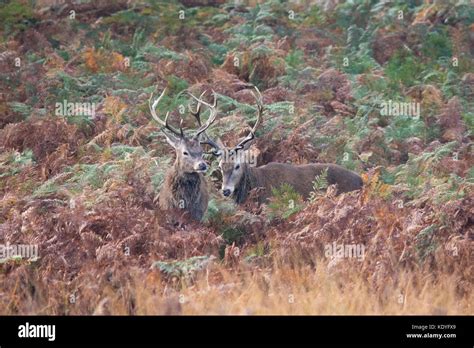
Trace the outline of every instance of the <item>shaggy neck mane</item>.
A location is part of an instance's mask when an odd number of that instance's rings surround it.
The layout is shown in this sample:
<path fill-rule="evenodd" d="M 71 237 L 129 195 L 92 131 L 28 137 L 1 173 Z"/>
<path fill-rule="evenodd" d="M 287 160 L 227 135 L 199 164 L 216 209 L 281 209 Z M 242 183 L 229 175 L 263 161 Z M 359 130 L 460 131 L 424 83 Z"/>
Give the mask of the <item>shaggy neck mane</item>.
<path fill-rule="evenodd" d="M 241 179 L 234 190 L 233 197 L 236 203 L 241 203 L 245 201 L 250 190 L 257 187 L 256 179 L 252 172 L 250 167 L 246 163 L 243 166 L 243 174 Z"/>
<path fill-rule="evenodd" d="M 199 173 L 181 173 L 175 169 L 175 174 L 171 176 L 171 183 L 172 191 L 178 194 L 179 198 L 187 202 L 191 202 L 195 200 L 200 190 L 201 177 Z"/>

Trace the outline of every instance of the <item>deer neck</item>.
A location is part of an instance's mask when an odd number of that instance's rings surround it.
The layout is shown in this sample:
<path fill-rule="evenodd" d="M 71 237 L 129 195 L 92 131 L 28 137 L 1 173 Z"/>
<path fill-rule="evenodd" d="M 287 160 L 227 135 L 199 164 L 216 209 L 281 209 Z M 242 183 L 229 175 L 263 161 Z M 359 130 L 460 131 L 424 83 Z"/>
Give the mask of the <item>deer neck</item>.
<path fill-rule="evenodd" d="M 258 186 L 257 179 L 251 167 L 246 164 L 242 164 L 243 166 L 243 174 L 241 179 L 239 183 L 234 191 L 233 196 L 236 203 L 243 203 L 246 199 L 250 191 L 254 188 Z"/>
<path fill-rule="evenodd" d="M 177 161 L 174 166 L 171 174 L 172 182 L 172 187 L 175 192 L 180 192 L 182 197 L 181 198 L 189 197 L 191 200 L 200 189 L 202 177 L 200 173 L 193 172 L 191 173 L 187 173 L 180 170 Z"/>

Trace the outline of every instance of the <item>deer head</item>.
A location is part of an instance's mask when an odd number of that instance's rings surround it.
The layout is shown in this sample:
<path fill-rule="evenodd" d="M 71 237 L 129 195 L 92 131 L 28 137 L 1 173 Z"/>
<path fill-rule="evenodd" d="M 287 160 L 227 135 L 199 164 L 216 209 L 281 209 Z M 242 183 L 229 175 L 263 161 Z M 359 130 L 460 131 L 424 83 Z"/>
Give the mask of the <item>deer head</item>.
<path fill-rule="evenodd" d="M 161 94 L 156 100 L 152 102 L 153 94 L 149 98 L 149 109 L 154 120 L 161 125 L 161 129 L 165 135 L 167 142 L 176 150 L 176 164 L 179 170 L 184 173 L 203 172 L 207 171 L 208 166 L 203 157 L 204 153 L 201 144 L 201 139 L 205 132 L 215 120 L 217 113 L 216 108 L 217 102 L 215 93 L 213 90 L 214 100 L 212 105 L 201 100 L 205 93 L 204 91 L 201 95 L 199 99 L 188 93 L 199 102 L 195 111 L 192 110 L 190 105 L 188 105 L 189 111 L 197 120 L 199 127 L 196 131 L 195 135 L 191 137 L 185 135 L 182 127 L 183 121 L 181 118 L 179 131 L 173 127 L 168 123 L 169 113 L 168 111 L 163 121 L 157 114 L 156 108 L 166 91 L 166 87 Z M 210 115 L 207 121 L 203 126 L 201 123 L 200 114 L 202 103 L 210 108 Z"/>
<path fill-rule="evenodd" d="M 224 196 L 230 196 L 234 191 L 240 181 L 241 181 L 248 162 L 247 156 L 245 156 L 246 151 L 250 146 L 252 144 L 255 137 L 255 132 L 260 124 L 261 122 L 263 111 L 264 111 L 261 94 L 257 87 L 254 86 L 256 93 L 252 92 L 257 102 L 257 119 L 254 125 L 246 137 L 241 140 L 236 146 L 229 148 L 224 146 L 221 141 L 215 142 L 206 135 L 203 143 L 211 145 L 215 150 L 211 152 L 214 156 L 219 157 L 219 165 L 222 175 L 222 192 Z"/>

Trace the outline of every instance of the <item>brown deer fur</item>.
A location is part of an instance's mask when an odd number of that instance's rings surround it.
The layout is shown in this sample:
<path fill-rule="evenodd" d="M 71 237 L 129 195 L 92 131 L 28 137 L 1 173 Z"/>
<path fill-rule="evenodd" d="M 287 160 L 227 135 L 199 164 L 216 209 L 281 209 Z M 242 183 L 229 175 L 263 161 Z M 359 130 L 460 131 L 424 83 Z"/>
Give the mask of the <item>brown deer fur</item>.
<path fill-rule="evenodd" d="M 319 175 L 327 168 L 327 180 L 329 185 L 337 184 L 337 194 L 341 193 L 361 189 L 363 182 L 359 175 L 336 164 L 316 164 L 294 165 L 283 163 L 277 163 L 273 162 L 259 167 L 252 167 L 247 164 L 241 163 L 243 172 L 241 179 L 237 184 L 232 195 L 232 197 L 236 203 L 244 203 L 250 190 L 260 187 L 264 189 L 259 195 L 259 200 L 261 203 L 267 200 L 272 194 L 272 188 L 277 188 L 285 183 L 289 184 L 306 200 L 309 196 L 311 191 L 313 191 L 313 182 L 315 177 Z"/>
<path fill-rule="evenodd" d="M 165 210 L 176 209 L 184 209 L 195 220 L 201 220 L 208 206 L 208 195 L 207 184 L 202 174 L 197 172 L 191 173 L 183 173 L 176 164 L 167 172 L 159 197 L 159 204 L 160 208 Z"/>

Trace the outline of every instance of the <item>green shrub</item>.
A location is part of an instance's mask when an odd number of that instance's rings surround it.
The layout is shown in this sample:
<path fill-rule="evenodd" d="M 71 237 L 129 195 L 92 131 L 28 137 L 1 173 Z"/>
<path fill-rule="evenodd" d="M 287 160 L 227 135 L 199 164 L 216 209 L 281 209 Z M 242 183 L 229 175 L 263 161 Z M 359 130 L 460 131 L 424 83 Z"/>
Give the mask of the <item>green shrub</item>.
<path fill-rule="evenodd" d="M 424 69 L 423 65 L 413 56 L 402 52 L 398 52 L 387 63 L 385 71 L 391 82 L 392 86 L 396 89 L 398 84 L 401 83 L 408 87 L 412 86 L 416 84 L 420 74 Z"/>
<path fill-rule="evenodd" d="M 0 21 L 6 34 L 17 31 L 26 29 L 30 25 L 34 23 L 36 19 L 31 5 L 15 0 L 5 4 L 0 4 Z"/>
<path fill-rule="evenodd" d="M 449 34 L 445 31 L 444 32 L 432 31 L 424 38 L 423 43 L 422 51 L 426 58 L 433 60 L 436 60 L 442 57 L 452 57 L 452 47 L 451 42 L 449 38 Z"/>
<path fill-rule="evenodd" d="M 285 183 L 278 188 L 272 188 L 272 193 L 273 197 L 270 198 L 270 202 L 268 205 L 269 213 L 269 217 L 271 220 L 277 218 L 286 219 L 299 211 L 303 208 L 302 198 L 300 194 L 296 192 L 294 188 L 290 184 Z"/>
<path fill-rule="evenodd" d="M 9 176 L 14 175 L 21 172 L 24 168 L 29 166 L 34 163 L 33 154 L 32 150 L 28 149 L 21 153 L 17 152 L 19 151 L 7 152 L 3 153 L 0 157 L 0 178 Z"/>

